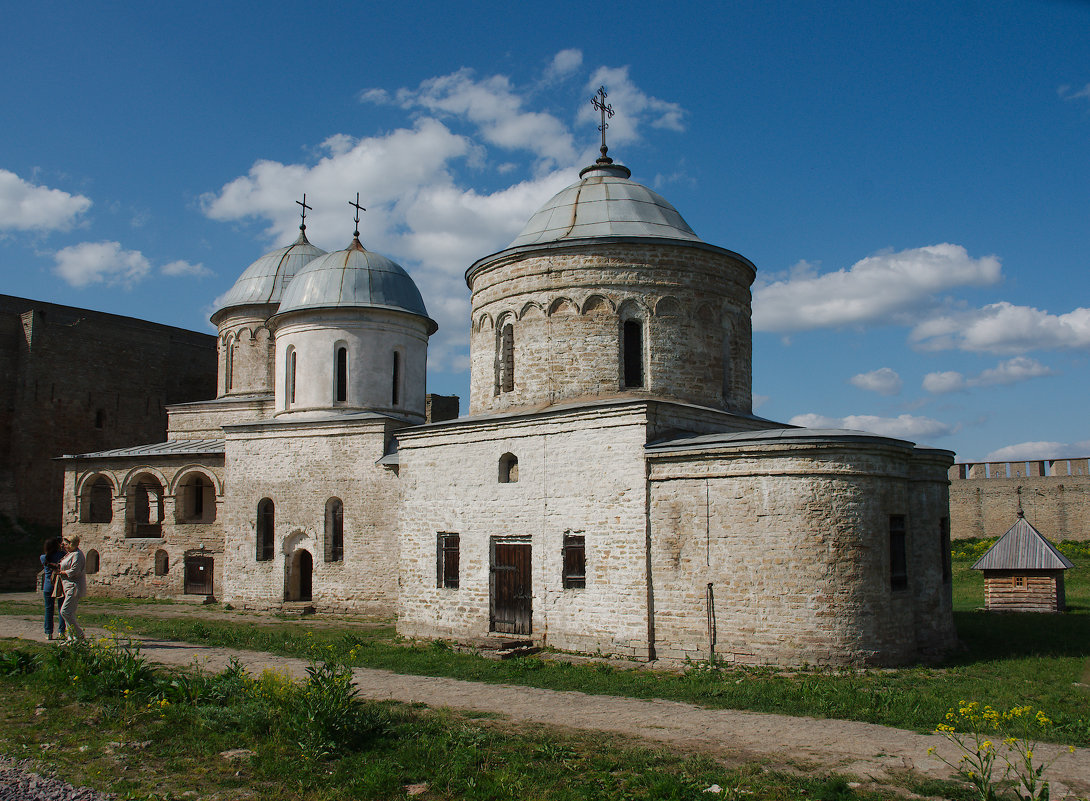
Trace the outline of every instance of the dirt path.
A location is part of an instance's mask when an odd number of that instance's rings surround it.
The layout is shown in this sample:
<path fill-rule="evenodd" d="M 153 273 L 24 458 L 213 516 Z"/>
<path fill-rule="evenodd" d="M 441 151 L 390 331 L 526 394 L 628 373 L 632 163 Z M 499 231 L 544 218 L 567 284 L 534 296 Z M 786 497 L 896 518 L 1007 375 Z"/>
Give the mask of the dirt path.
<path fill-rule="evenodd" d="M 845 773 L 882 784 L 892 775 L 907 769 L 936 778 L 949 778 L 950 770 L 927 751 L 930 746 L 953 762 L 960 754 L 942 738 L 872 724 L 727 710 L 713 710 L 671 701 L 643 700 L 505 685 L 484 684 L 453 679 L 394 674 L 390 671 L 356 668 L 353 676 L 364 698 L 422 703 L 431 706 L 502 714 L 513 722 L 614 733 L 668 745 L 679 750 L 707 752 L 732 762 L 763 758 L 778 767 L 791 766 Z M 272 668 L 299 677 L 305 675 L 306 661 L 262 653 L 141 638 L 144 656 L 165 665 L 191 665 L 195 662 L 217 671 L 235 657 L 253 673 Z M 1047 759 L 1060 755 L 1047 775 L 1053 782 L 1053 798 L 1062 798 L 1070 793 L 1090 797 L 1090 749 L 1077 749 L 1073 755 L 1057 746 L 1040 746 L 1038 756 Z M 42 640 L 40 619 L 34 616 L 0 616 L 0 636 Z M 89 636 L 106 633 L 89 627 Z"/>

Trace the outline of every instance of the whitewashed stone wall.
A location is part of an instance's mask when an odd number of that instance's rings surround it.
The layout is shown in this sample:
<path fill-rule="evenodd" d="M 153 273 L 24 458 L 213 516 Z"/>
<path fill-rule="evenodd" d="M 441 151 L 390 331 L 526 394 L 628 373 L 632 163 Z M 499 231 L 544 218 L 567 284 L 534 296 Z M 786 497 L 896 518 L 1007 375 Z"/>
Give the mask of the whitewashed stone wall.
<path fill-rule="evenodd" d="M 273 372 L 273 335 L 266 323 L 269 316 L 275 312 L 276 305 L 255 305 L 233 308 L 218 321 L 219 345 L 218 396 L 272 392 Z"/>
<path fill-rule="evenodd" d="M 826 447 L 773 445 L 654 456 L 650 459 L 650 526 L 655 644 L 657 656 L 669 659 L 707 659 L 710 653 L 730 662 L 789 664 L 898 664 L 952 645 L 954 636 L 949 585 L 942 584 L 939 517 L 946 516 L 944 474 L 950 455 L 931 458 L 929 464 L 917 464 L 908 448 L 835 444 Z M 889 515 L 906 515 L 909 589 L 890 590 Z"/>
<path fill-rule="evenodd" d="M 271 393 L 261 396 L 235 397 L 167 406 L 169 440 L 198 439 L 220 439 L 224 437 L 222 429 L 224 425 L 267 419 L 273 414 L 273 397 Z"/>
<path fill-rule="evenodd" d="M 751 408 L 751 367 L 750 286 L 754 276 L 752 264 L 722 249 L 642 242 L 638 244 L 606 242 L 505 254 L 478 264 L 467 273 L 472 295 L 470 414 L 538 406 L 569 399 L 623 395 L 664 397 L 747 414 Z M 644 326 L 644 389 L 623 387 L 622 326 L 626 319 L 641 320 Z M 514 356 L 514 390 L 497 393 L 496 368 L 499 333 L 507 323 L 513 326 Z"/>
<path fill-rule="evenodd" d="M 213 594 L 218 596 L 222 590 L 224 530 L 223 456 L 180 457 L 156 458 L 152 464 L 131 459 L 75 460 L 67 461 L 65 469 L 62 528 L 64 536 L 79 535 L 84 554 L 94 550 L 99 554 L 99 572 L 87 577 L 91 594 L 113 597 L 180 597 L 184 595 L 184 556 L 195 551 L 214 558 Z M 131 487 L 144 476 L 154 478 L 163 489 L 161 535 L 156 537 L 128 536 L 132 532 Z M 212 502 L 201 523 L 185 520 L 180 507 L 182 500 L 181 485 L 197 472 L 213 484 Z M 87 489 L 100 476 L 108 479 L 112 488 L 112 520 L 107 523 L 80 522 L 81 508 L 89 499 Z M 166 552 L 168 569 L 166 575 L 155 575 L 157 551 Z"/>
<path fill-rule="evenodd" d="M 226 494 L 225 530 L 227 535 L 224 600 L 249 608 L 277 608 L 284 602 L 289 563 L 295 549 L 306 549 L 313 559 L 313 605 L 323 611 L 351 610 L 371 614 L 391 614 L 394 610 L 397 587 L 397 476 L 391 469 L 376 465 L 395 430 L 402 424 L 384 417 L 372 416 L 364 418 L 260 423 L 227 427 L 226 469 L 230 478 Z M 342 562 L 325 562 L 325 508 L 331 497 L 340 498 L 344 506 L 344 557 Z M 268 561 L 256 560 L 257 507 L 264 497 L 275 504 L 274 557 Z"/>
<path fill-rule="evenodd" d="M 417 422 L 424 421 L 428 323 L 423 317 L 378 309 L 349 309 L 293 311 L 275 319 L 276 379 L 276 413 L 280 415 L 328 408 L 363 409 L 395 415 Z M 334 402 L 335 349 L 340 345 L 348 350 L 347 400 L 343 402 Z M 295 403 L 289 404 L 287 398 L 287 353 L 290 347 L 296 351 Z M 400 354 L 398 404 L 393 404 L 393 354 Z"/>
<path fill-rule="evenodd" d="M 398 631 L 411 636 L 483 637 L 489 635 L 490 543 L 493 537 L 527 536 L 532 544 L 533 640 L 563 649 L 647 657 L 646 492 L 643 452 L 646 434 L 644 403 L 595 405 L 567 412 L 505 417 L 495 420 L 461 421 L 407 430 L 398 436 L 403 503 L 398 535 L 401 546 Z M 583 534 L 586 544 L 587 578 L 585 590 L 562 588 L 562 545 L 565 532 Z M 437 588 L 437 533 L 460 534 L 460 588 Z M 507 452 L 518 457 L 518 482 L 499 484 L 499 460 Z"/>

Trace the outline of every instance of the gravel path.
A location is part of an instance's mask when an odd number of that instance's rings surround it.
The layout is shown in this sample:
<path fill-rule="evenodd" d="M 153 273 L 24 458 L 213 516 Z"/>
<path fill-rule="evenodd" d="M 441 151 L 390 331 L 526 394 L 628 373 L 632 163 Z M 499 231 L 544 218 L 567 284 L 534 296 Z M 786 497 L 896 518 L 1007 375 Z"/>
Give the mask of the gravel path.
<path fill-rule="evenodd" d="M 931 747 L 953 762 L 961 755 L 943 738 L 873 724 L 740 711 L 708 709 L 678 702 L 625 698 L 398 674 L 389 671 L 357 668 L 353 675 L 363 698 L 421 703 L 431 706 L 502 714 L 514 722 L 621 734 L 687 751 L 704 751 L 732 763 L 761 758 L 775 766 L 834 771 L 881 783 L 892 774 L 908 769 L 936 778 L 949 778 L 950 770 L 927 750 Z M 191 665 L 195 661 L 212 670 L 222 669 L 232 657 L 237 659 L 253 673 L 272 668 L 297 677 L 305 676 L 306 661 L 262 653 L 141 638 L 144 656 L 165 665 Z M 1071 793 L 1090 797 L 1090 749 L 1077 749 L 1073 755 L 1060 746 L 1042 745 L 1037 753 L 1046 760 L 1059 756 L 1046 776 L 1053 781 L 1052 798 L 1060 799 Z M 0 615 L 0 636 L 40 640 L 42 636 L 38 618 Z"/>
<path fill-rule="evenodd" d="M 112 796 L 87 788 L 78 788 L 63 781 L 34 772 L 34 766 L 27 760 L 17 762 L 0 756 L 0 801 L 108 801 Z"/>

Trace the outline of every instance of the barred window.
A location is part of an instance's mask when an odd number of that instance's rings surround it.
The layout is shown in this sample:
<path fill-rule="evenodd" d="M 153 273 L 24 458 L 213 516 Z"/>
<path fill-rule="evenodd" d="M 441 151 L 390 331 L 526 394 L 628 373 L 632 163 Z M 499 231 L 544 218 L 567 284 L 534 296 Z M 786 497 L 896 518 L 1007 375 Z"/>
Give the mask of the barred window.
<path fill-rule="evenodd" d="M 586 562 L 585 539 L 584 535 L 565 534 L 563 542 L 563 585 L 564 589 L 573 588 L 586 588 Z"/>
<path fill-rule="evenodd" d="M 457 589 L 459 585 L 460 537 L 455 533 L 438 533 L 437 538 L 437 587 Z"/>

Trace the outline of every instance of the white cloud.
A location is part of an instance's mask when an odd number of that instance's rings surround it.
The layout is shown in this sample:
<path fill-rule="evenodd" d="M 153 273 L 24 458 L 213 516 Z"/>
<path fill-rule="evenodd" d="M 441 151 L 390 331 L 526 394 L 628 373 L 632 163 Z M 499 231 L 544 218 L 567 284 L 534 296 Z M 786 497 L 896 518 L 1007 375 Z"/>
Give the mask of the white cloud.
<path fill-rule="evenodd" d="M 525 110 L 523 99 L 515 90 L 508 76 L 497 75 L 477 80 L 472 70 L 464 68 L 454 73 L 427 79 L 415 89 L 399 89 L 396 95 L 398 102 L 406 109 L 421 108 L 433 114 L 462 118 L 475 125 L 486 142 L 506 149 L 531 151 L 552 164 L 573 164 L 578 156 L 571 132 L 558 118 L 548 113 Z"/>
<path fill-rule="evenodd" d="M 753 393 L 751 397 L 752 399 L 752 409 L 755 411 L 768 402 L 771 396 Z"/>
<path fill-rule="evenodd" d="M 975 376 L 968 377 L 956 371 L 950 371 L 930 373 L 924 377 L 923 384 L 924 389 L 935 394 L 941 394 L 971 388 L 1015 384 L 1032 378 L 1053 375 L 1054 370 L 1029 357 L 1014 357 L 986 370 Z"/>
<path fill-rule="evenodd" d="M 639 129 L 642 124 L 680 132 L 685 130 L 685 120 L 687 113 L 679 104 L 650 96 L 637 87 L 631 80 L 628 66 L 617 68 L 599 67 L 585 86 L 593 94 L 601 86 L 605 87 L 607 94 L 607 103 L 614 108 L 615 116 L 608 120 L 607 143 L 610 147 L 635 141 L 640 138 Z M 591 107 L 589 95 L 587 100 L 579 106 L 578 121 L 582 124 L 600 124 L 600 112 Z"/>
<path fill-rule="evenodd" d="M 559 51 L 554 57 L 546 71 L 545 76 L 547 80 L 559 79 L 570 75 L 575 72 L 583 65 L 583 54 L 581 50 L 572 48 Z"/>
<path fill-rule="evenodd" d="M 1029 306 L 1019 306 L 1003 301 L 976 310 L 940 315 L 916 325 L 910 335 L 910 341 L 920 348 L 927 350 L 959 349 L 967 351 L 999 353 L 1022 353 L 1032 350 L 1046 350 L 1090 347 L 1090 308 L 1077 308 L 1065 314 L 1055 315 Z"/>
<path fill-rule="evenodd" d="M 855 375 L 849 381 L 855 387 L 887 396 L 895 395 L 901 392 L 903 384 L 902 380 L 896 371 L 888 367 L 884 367 L 870 372 Z"/>
<path fill-rule="evenodd" d="M 849 269 L 819 274 L 813 265 L 801 262 L 786 277 L 772 276 L 754 285 L 753 318 L 754 330 L 786 332 L 853 325 L 882 324 L 892 322 L 909 323 L 910 314 L 931 303 L 938 294 L 959 286 L 982 286 L 996 283 L 1001 277 L 1000 263 L 995 256 L 972 259 L 963 247 L 951 244 L 940 244 L 896 252 L 882 252 L 859 261 Z"/>
<path fill-rule="evenodd" d="M 73 195 L 63 191 L 29 183 L 10 171 L 0 169 L 0 230 L 68 230 L 74 225 L 78 217 L 91 207 L 93 201 L 82 195 Z"/>
<path fill-rule="evenodd" d="M 161 273 L 165 275 L 174 277 L 179 276 L 191 276 L 200 277 L 213 275 L 212 271 L 200 264 L 192 264 L 186 261 L 181 260 L 177 260 L 164 265 L 160 269 Z"/>
<path fill-rule="evenodd" d="M 1000 462 L 1005 461 L 1027 461 L 1045 459 L 1087 458 L 1090 454 L 1090 439 L 1077 442 L 1069 443 L 1042 441 L 1030 441 L 1002 447 L 986 455 L 982 461 Z"/>
<path fill-rule="evenodd" d="M 795 416 L 790 419 L 790 424 L 812 428 L 825 428 L 859 430 L 894 438 L 907 439 L 912 441 L 931 440 L 955 433 L 959 428 L 931 418 L 903 414 L 893 418 L 868 415 L 853 415 L 837 418 L 810 413 Z"/>
<path fill-rule="evenodd" d="M 1059 86 L 1058 93 L 1062 99 L 1067 100 L 1079 99 L 1081 98 L 1090 99 L 1090 82 L 1086 86 L 1081 89 L 1074 89 L 1069 85 Z"/>
<path fill-rule="evenodd" d="M 55 272 L 73 287 L 82 287 L 94 283 L 129 286 L 145 277 L 151 269 L 149 261 L 138 251 L 124 251 L 119 242 L 87 242 L 64 248 L 55 254 L 56 263 Z"/>

